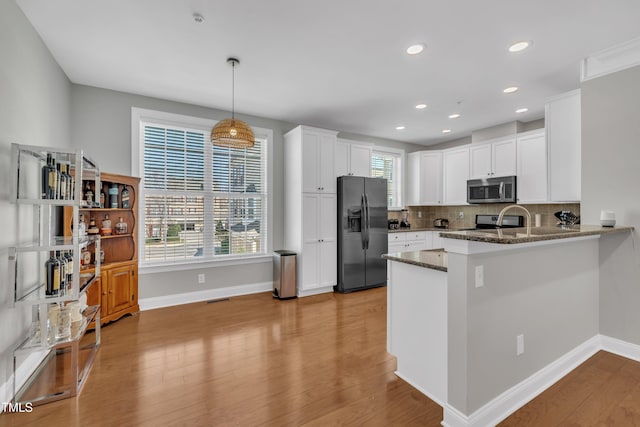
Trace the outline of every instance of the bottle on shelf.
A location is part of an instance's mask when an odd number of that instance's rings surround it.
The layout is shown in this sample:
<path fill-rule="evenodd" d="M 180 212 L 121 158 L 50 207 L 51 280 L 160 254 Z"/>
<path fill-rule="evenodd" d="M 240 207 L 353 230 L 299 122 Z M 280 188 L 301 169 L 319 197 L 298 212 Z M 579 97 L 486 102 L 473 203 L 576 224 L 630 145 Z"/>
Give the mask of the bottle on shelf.
<path fill-rule="evenodd" d="M 64 165 L 67 185 L 66 188 L 67 200 L 73 200 L 74 198 L 74 180 L 70 172 L 70 162 L 68 162 Z"/>
<path fill-rule="evenodd" d="M 79 219 L 79 226 L 78 235 L 81 239 L 87 236 L 87 229 L 86 224 L 84 220 L 84 214 L 80 214 Z"/>
<path fill-rule="evenodd" d="M 101 187 L 100 196 L 100 206 L 101 208 L 105 208 L 106 207 L 105 202 L 106 204 L 106 195 L 103 189 Z"/>
<path fill-rule="evenodd" d="M 58 169 L 60 174 L 59 195 L 59 199 L 63 200 L 67 200 L 67 186 L 68 184 L 67 179 L 66 168 L 66 164 L 62 163 L 58 163 Z"/>
<path fill-rule="evenodd" d="M 53 159 L 51 153 L 47 154 L 46 164 L 42 168 L 42 199 L 51 199 L 53 195 L 52 189 L 54 186 L 54 180 L 53 171 L 51 166 Z"/>
<path fill-rule="evenodd" d="M 71 334 L 71 310 L 69 305 L 65 305 L 61 303 L 59 309 L 57 327 L 55 335 L 56 340 L 67 339 Z"/>
<path fill-rule="evenodd" d="M 87 181 L 86 183 L 84 195 L 84 198 L 88 203 L 91 207 L 93 204 L 93 195 L 94 195 L 90 185 L 90 181 Z"/>
<path fill-rule="evenodd" d="M 57 296 L 59 292 L 60 286 L 60 263 L 56 257 L 54 252 L 50 252 L 50 258 L 45 263 L 45 292 L 47 296 Z"/>
<path fill-rule="evenodd" d="M 105 236 L 113 234 L 112 233 L 112 226 L 111 228 L 112 223 L 110 219 L 108 214 L 105 214 L 104 218 L 102 222 L 101 235 Z"/>
<path fill-rule="evenodd" d="M 109 207 L 112 208 L 118 208 L 118 197 L 119 191 L 118 184 L 116 183 L 111 183 L 111 187 L 108 189 L 109 199 Z"/>
<path fill-rule="evenodd" d="M 67 271 L 68 263 L 67 259 L 63 256 L 61 251 L 56 251 L 56 257 L 60 264 L 60 270 L 59 274 L 60 280 L 60 284 L 59 286 L 63 294 L 67 291 L 68 284 L 67 283 Z"/>
<path fill-rule="evenodd" d="M 115 228 L 115 234 L 120 235 L 127 234 L 128 232 L 128 225 L 125 221 L 124 223 L 123 217 L 120 217 L 118 223 L 116 223 Z"/>
<path fill-rule="evenodd" d="M 89 235 L 96 235 L 100 233 L 100 231 L 97 227 L 96 225 L 96 221 L 94 217 L 92 217 L 90 218 L 89 227 L 87 231 Z"/>
<path fill-rule="evenodd" d="M 67 260 L 67 268 L 66 272 L 67 276 L 66 282 L 67 280 L 67 284 L 71 289 L 73 282 L 73 262 L 74 262 L 73 258 L 72 251 L 66 251 L 65 255 L 64 255 Z"/>
<path fill-rule="evenodd" d="M 55 164 L 56 178 L 55 197 L 53 198 L 60 200 L 61 198 L 61 182 L 62 178 L 60 168 L 60 163 L 56 161 Z"/>
<path fill-rule="evenodd" d="M 123 191 L 122 189 L 121 198 L 121 202 L 122 206 L 120 206 L 124 209 L 126 209 L 130 207 L 129 195 L 129 191 L 127 186 L 125 185 Z"/>

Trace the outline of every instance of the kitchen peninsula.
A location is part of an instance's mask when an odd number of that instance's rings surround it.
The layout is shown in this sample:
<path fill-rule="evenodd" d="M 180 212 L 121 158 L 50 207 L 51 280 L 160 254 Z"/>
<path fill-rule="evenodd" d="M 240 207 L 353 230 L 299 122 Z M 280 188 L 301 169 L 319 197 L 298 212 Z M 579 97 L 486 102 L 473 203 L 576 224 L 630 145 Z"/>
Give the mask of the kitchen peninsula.
<path fill-rule="evenodd" d="M 397 357 L 397 374 L 444 408 L 443 426 L 493 426 L 599 350 L 599 287 L 607 284 L 600 284 L 599 263 L 599 243 L 601 239 L 631 239 L 632 227 L 608 228 L 582 225 L 564 228 L 554 227 L 481 231 L 443 231 L 444 250 L 388 254 L 388 309 L 387 341 L 388 351 Z"/>

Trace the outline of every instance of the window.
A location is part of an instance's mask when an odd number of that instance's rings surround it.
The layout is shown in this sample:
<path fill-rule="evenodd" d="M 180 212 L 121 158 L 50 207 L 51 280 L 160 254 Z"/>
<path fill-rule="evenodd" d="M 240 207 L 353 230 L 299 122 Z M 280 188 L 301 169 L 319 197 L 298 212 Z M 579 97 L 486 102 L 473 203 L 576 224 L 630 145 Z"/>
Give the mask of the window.
<path fill-rule="evenodd" d="M 143 264 L 161 264 L 265 255 L 269 252 L 268 235 L 267 151 L 269 136 L 262 137 L 257 131 L 255 147 L 244 149 L 214 146 L 210 142 L 210 131 L 215 122 L 172 115 L 173 121 L 162 120 L 163 113 L 157 113 L 158 117 L 140 117 L 137 123 L 138 131 L 139 175 L 143 177 L 141 188 L 140 236 L 141 246 L 140 258 Z"/>
<path fill-rule="evenodd" d="M 377 151 L 373 151 L 371 157 L 371 176 L 384 178 L 388 180 L 387 199 L 387 204 L 388 208 L 402 208 L 401 191 L 401 163 L 402 153 L 396 153 Z"/>

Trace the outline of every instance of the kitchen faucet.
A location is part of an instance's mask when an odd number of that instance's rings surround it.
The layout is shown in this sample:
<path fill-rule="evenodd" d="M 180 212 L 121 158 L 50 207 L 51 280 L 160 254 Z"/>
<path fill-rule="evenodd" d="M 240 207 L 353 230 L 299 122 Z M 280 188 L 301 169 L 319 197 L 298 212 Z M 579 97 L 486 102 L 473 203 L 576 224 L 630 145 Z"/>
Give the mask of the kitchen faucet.
<path fill-rule="evenodd" d="M 515 204 L 513 205 L 509 205 L 502 209 L 499 214 L 498 219 L 496 225 L 501 228 L 502 224 L 504 215 L 509 209 L 514 208 L 518 208 L 522 210 L 526 213 L 526 224 L 527 236 L 530 236 L 531 228 L 531 215 L 529 211 L 524 207 L 520 205 Z"/>

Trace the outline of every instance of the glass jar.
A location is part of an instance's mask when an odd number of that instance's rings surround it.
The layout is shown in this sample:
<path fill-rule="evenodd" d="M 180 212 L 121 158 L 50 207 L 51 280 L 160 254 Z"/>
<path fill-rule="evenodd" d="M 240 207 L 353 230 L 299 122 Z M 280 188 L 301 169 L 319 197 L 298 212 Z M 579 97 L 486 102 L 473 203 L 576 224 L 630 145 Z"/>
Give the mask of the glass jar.
<path fill-rule="evenodd" d="M 128 232 L 128 225 L 125 221 L 124 223 L 123 217 L 120 217 L 118 222 L 115 227 L 115 234 L 121 235 L 129 233 Z"/>
<path fill-rule="evenodd" d="M 102 222 L 101 235 L 111 235 L 112 233 L 112 223 L 110 219 L 108 214 L 105 214 L 104 218 Z"/>

